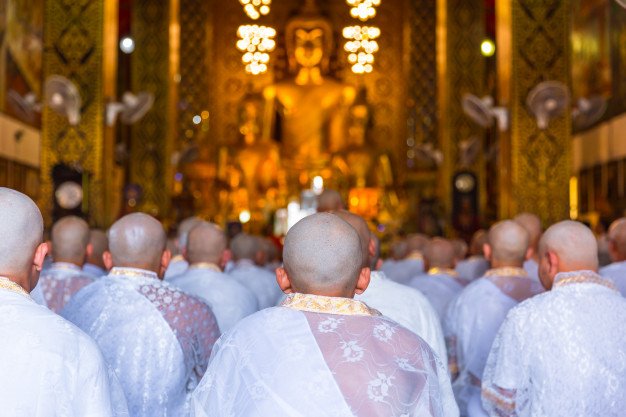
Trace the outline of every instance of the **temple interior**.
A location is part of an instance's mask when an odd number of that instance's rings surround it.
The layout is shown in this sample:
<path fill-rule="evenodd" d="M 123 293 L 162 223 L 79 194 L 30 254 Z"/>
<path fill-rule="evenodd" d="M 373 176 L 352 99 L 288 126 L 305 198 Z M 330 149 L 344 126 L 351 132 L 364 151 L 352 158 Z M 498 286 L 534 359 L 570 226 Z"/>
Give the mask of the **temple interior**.
<path fill-rule="evenodd" d="M 316 196 L 326 187 L 339 191 L 350 210 L 366 218 L 383 239 L 403 231 L 468 238 L 480 227 L 523 211 L 538 213 L 546 224 L 571 217 L 600 228 L 626 212 L 626 7 L 616 0 L 305 0 L 0 0 L 0 185 L 18 189 L 37 201 L 48 225 L 66 214 L 76 214 L 104 229 L 122 215 L 135 211 L 148 212 L 170 226 L 193 213 L 222 225 L 279 236 L 304 215 L 315 210 Z"/>

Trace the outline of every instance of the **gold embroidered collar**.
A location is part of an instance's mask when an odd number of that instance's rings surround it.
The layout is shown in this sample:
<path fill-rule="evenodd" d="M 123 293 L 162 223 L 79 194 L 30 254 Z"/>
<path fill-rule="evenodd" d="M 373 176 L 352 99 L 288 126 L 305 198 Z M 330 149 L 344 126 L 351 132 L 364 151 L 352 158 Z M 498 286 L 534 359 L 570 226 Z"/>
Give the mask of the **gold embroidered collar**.
<path fill-rule="evenodd" d="M 485 277 L 497 276 L 504 277 L 528 277 L 528 274 L 525 269 L 517 267 L 502 267 L 500 268 L 496 268 L 488 270 L 485 274 Z"/>
<path fill-rule="evenodd" d="M 454 278 L 458 277 L 458 273 L 453 269 L 447 268 L 443 268 L 435 267 L 428 270 L 428 275 L 446 275 L 450 276 Z"/>
<path fill-rule="evenodd" d="M 0 289 L 4 289 L 12 292 L 20 294 L 30 299 L 32 299 L 29 293 L 18 284 L 10 280 L 9 278 L 0 276 Z"/>
<path fill-rule="evenodd" d="M 109 273 L 109 276 L 116 276 L 133 277 L 131 278 L 138 277 L 158 279 L 158 275 L 154 272 L 142 269 L 137 268 L 123 267 L 113 267 Z"/>
<path fill-rule="evenodd" d="M 66 262 L 54 262 L 51 266 L 52 269 L 59 270 L 65 270 L 77 272 L 81 272 L 82 271 L 81 267 L 78 266 L 74 264 Z"/>
<path fill-rule="evenodd" d="M 195 263 L 189 266 L 189 269 L 205 269 L 210 270 L 216 272 L 222 272 L 221 268 L 219 268 L 216 264 L 204 262 L 198 262 L 200 263 Z"/>
<path fill-rule="evenodd" d="M 175 262 L 186 261 L 183 255 L 178 254 L 180 255 L 176 255 L 171 258 L 170 262 Z"/>
<path fill-rule="evenodd" d="M 575 284 L 585 283 L 602 285 L 615 291 L 618 291 L 614 283 L 589 270 L 584 270 L 580 271 L 576 271 L 556 274 L 554 281 L 554 288 Z"/>
<path fill-rule="evenodd" d="M 381 315 L 377 311 L 369 308 L 365 303 L 348 298 L 336 297 L 331 297 L 308 294 L 296 293 L 288 296 L 281 304 L 281 306 L 303 311 L 331 314 L 344 315 L 374 316 Z"/>
<path fill-rule="evenodd" d="M 420 252 L 414 251 L 415 252 L 411 252 L 407 257 L 406 255 L 405 260 L 416 260 L 423 261 L 423 256 Z"/>

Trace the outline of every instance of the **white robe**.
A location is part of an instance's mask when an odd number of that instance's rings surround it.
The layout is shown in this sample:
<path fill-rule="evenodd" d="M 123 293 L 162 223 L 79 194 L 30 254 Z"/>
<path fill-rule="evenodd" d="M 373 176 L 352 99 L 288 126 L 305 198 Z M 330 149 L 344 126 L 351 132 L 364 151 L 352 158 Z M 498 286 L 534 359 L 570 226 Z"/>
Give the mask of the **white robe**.
<path fill-rule="evenodd" d="M 457 412 L 446 371 L 426 343 L 413 333 L 388 319 L 377 315 L 364 304 L 350 299 L 295 294 L 284 301 L 286 306 L 266 309 L 243 320 L 230 332 L 224 335 L 217 344 L 206 374 L 193 396 L 195 417 L 223 416 L 240 417 L 303 417 L 308 416 L 325 417 L 454 416 Z"/>
<path fill-rule="evenodd" d="M 621 262 L 616 262 L 608 265 L 600 269 L 600 275 L 607 278 L 611 279 L 614 283 L 617 288 L 624 297 L 626 297 L 626 260 Z"/>
<path fill-rule="evenodd" d="M 446 309 L 451 300 L 453 299 L 463 290 L 464 286 L 452 276 L 443 272 L 433 273 L 429 273 L 418 276 L 412 279 L 408 285 L 420 291 L 427 298 L 434 308 L 440 318 L 444 317 Z"/>
<path fill-rule="evenodd" d="M 258 301 L 254 294 L 240 283 L 218 269 L 215 265 L 207 264 L 198 264 L 189 266 L 186 272 L 173 278 L 169 282 L 187 292 L 204 300 L 211 308 L 217 320 L 221 333 L 228 331 L 238 322 L 245 317 L 258 311 Z"/>
<path fill-rule="evenodd" d="M 354 296 L 356 300 L 364 302 L 370 307 L 379 311 L 384 315 L 410 330 L 425 340 L 443 362 L 447 362 L 446 348 L 439 318 L 432 306 L 422 293 L 410 287 L 389 280 L 382 271 L 372 271 L 369 286 L 363 294 Z"/>
<path fill-rule="evenodd" d="M 254 293 L 258 301 L 259 309 L 275 306 L 283 293 L 277 283 L 275 273 L 270 272 L 256 265 L 252 261 L 245 259 L 236 261 L 228 274 Z"/>
<path fill-rule="evenodd" d="M 499 328 L 509 310 L 525 299 L 543 291 L 539 283 L 526 275 L 525 270 L 518 268 L 501 268 L 488 271 L 486 275 L 468 285 L 449 305 L 444 320 L 444 334 L 448 348 L 449 365 L 453 378 L 453 390 L 462 415 L 466 415 L 468 403 L 471 397 L 480 395 L 480 382 L 491 346 Z"/>
<path fill-rule="evenodd" d="M 110 380 L 106 364 L 96 344 L 86 335 L 72 324 L 30 299 L 27 295 L 5 288 L 6 281 L 2 278 L 0 284 L 0 354 L 2 361 L 0 368 L 0 415 L 8 417 L 106 417 L 127 415 L 125 399 L 119 385 L 114 385 L 116 381 Z"/>
<path fill-rule="evenodd" d="M 69 263 L 57 262 L 52 264 L 49 268 L 41 272 L 38 284 L 40 286 L 46 306 L 54 312 L 59 313 L 73 296 L 77 292 L 84 287 L 94 282 L 93 278 L 84 273 L 80 267 Z"/>
<path fill-rule="evenodd" d="M 209 307 L 202 301 L 160 280 L 152 272 L 130 268 L 113 268 L 109 275 L 80 291 L 65 308 L 62 315 L 74 323 L 92 337 L 99 345 L 109 366 L 114 370 L 124 388 L 131 417 L 183 417 L 189 414 L 189 395 L 205 372 L 213 344 L 220 335 L 216 320 Z"/>
<path fill-rule="evenodd" d="M 492 416 L 543 417 L 623 417 L 626 411 L 626 300 L 615 290 L 610 288 L 613 284 L 589 270 L 556 275 L 554 289 L 526 301 L 510 311 L 494 342 L 483 377 L 483 404 Z"/>
<path fill-rule="evenodd" d="M 458 262 L 455 269 L 459 275 L 459 277 L 467 281 L 472 281 L 483 276 L 489 268 L 489 263 L 484 257 L 480 256 L 474 256 L 467 259 Z"/>
<path fill-rule="evenodd" d="M 413 258 L 408 258 L 397 261 L 393 260 L 388 260 L 383 263 L 381 269 L 389 279 L 402 284 L 408 284 L 413 277 L 420 275 L 424 273 L 424 264 L 423 259 L 415 257 Z"/>
<path fill-rule="evenodd" d="M 96 265 L 89 263 L 85 263 L 83 266 L 83 272 L 89 276 L 95 279 L 105 276 L 107 273 L 104 269 Z"/>
<path fill-rule="evenodd" d="M 538 272 L 539 266 L 537 262 L 533 259 L 529 259 L 524 262 L 524 263 L 523 267 L 526 271 L 529 277 L 530 277 L 537 281 L 540 281 Z"/>
<path fill-rule="evenodd" d="M 168 281 L 174 277 L 182 274 L 186 271 L 189 266 L 189 264 L 182 255 L 178 255 L 173 257 L 170 262 L 168 266 L 164 275 L 164 280 Z"/>

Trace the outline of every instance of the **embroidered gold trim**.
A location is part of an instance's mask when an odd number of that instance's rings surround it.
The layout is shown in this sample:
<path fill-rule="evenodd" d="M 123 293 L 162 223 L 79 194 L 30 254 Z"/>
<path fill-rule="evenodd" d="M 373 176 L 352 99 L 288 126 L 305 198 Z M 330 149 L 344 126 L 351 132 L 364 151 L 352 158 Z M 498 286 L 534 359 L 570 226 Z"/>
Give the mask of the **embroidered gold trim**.
<path fill-rule="evenodd" d="M 114 267 L 109 273 L 109 275 L 114 276 L 136 277 L 153 278 L 158 278 L 157 274 L 151 271 L 144 270 L 140 269 L 130 268 Z"/>
<path fill-rule="evenodd" d="M 601 285 L 611 289 L 615 291 L 618 291 L 616 286 L 611 282 L 599 276 L 595 277 L 591 276 L 580 275 L 567 278 L 557 281 L 554 285 L 555 288 L 574 284 L 585 283 L 589 283 Z"/>
<path fill-rule="evenodd" d="M 18 284 L 5 277 L 0 277 L 0 289 L 5 289 L 12 292 L 20 294 L 30 299 L 31 299 L 31 297 L 29 293 Z"/>
<path fill-rule="evenodd" d="M 528 274 L 525 269 L 516 267 L 503 267 L 501 268 L 496 268 L 488 270 L 485 274 L 485 277 L 497 276 L 508 277 L 528 277 Z"/>
<path fill-rule="evenodd" d="M 421 253 L 417 252 L 412 252 L 407 256 L 406 255 L 405 260 L 416 260 L 423 261 L 424 259 L 423 255 Z"/>
<path fill-rule="evenodd" d="M 434 267 L 428 270 L 428 275 L 438 275 L 442 274 L 450 276 L 455 278 L 458 277 L 458 274 L 454 269 Z"/>
<path fill-rule="evenodd" d="M 172 257 L 170 261 L 171 262 L 185 261 L 185 260 L 184 256 L 180 255 L 176 255 Z"/>
<path fill-rule="evenodd" d="M 200 263 L 196 263 L 189 266 L 189 269 L 206 269 L 217 272 L 222 272 L 221 268 L 220 268 L 216 265 L 212 263 L 202 262 L 198 262 Z"/>
<path fill-rule="evenodd" d="M 51 265 L 51 269 L 62 270 L 68 270 L 77 272 L 81 272 L 82 270 L 80 266 L 71 263 L 65 262 L 56 262 Z"/>
<path fill-rule="evenodd" d="M 482 388 L 482 394 L 483 398 L 495 405 L 499 410 L 509 413 L 513 412 L 515 410 L 516 404 L 515 400 L 506 396 L 505 395 L 490 388 Z"/>
<path fill-rule="evenodd" d="M 343 315 L 376 316 L 381 314 L 375 310 L 371 309 L 364 303 L 353 299 L 338 297 L 330 297 L 308 294 L 296 293 L 287 297 L 281 304 L 281 306 L 303 311 Z"/>

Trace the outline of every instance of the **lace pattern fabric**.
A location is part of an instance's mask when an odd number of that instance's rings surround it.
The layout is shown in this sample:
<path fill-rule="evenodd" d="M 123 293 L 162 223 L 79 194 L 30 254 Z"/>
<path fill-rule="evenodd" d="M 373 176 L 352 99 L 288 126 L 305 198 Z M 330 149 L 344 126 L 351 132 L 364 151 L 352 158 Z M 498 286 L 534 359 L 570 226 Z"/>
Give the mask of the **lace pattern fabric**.
<path fill-rule="evenodd" d="M 46 305 L 53 311 L 59 314 L 75 293 L 84 287 L 94 282 L 94 279 L 87 275 L 77 266 L 71 264 L 61 263 L 53 263 L 50 268 L 42 272 L 39 279 L 39 283 Z"/>
<path fill-rule="evenodd" d="M 626 338 L 626 301 L 615 291 L 603 285 L 588 282 L 557 286 L 551 291 L 525 301 L 510 311 L 495 340 L 484 373 L 482 387 L 483 407 L 492 415 L 527 417 L 615 417 L 623 415 L 626 405 Z M 568 278 L 562 275 L 557 282 Z"/>

